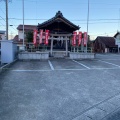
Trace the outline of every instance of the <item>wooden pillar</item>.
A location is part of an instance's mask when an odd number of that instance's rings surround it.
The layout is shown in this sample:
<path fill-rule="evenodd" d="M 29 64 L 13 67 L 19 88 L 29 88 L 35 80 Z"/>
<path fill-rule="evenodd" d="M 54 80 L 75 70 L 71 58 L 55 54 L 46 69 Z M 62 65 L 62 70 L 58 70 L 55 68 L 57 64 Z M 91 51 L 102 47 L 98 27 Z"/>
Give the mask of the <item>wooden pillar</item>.
<path fill-rule="evenodd" d="M 68 45 L 67 36 L 66 39 L 66 56 L 68 56 Z"/>
<path fill-rule="evenodd" d="M 53 47 L 53 35 L 51 38 L 51 50 L 50 54 L 52 57 Z"/>

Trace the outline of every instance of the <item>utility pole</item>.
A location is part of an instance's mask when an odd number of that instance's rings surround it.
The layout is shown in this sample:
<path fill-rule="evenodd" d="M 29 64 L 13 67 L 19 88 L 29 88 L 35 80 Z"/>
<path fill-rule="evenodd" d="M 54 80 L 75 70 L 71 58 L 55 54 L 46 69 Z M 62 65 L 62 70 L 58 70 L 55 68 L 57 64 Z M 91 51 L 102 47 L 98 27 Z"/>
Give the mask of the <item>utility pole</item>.
<path fill-rule="evenodd" d="M 89 30 L 88 32 L 89 19 L 89 0 L 88 1 L 88 6 L 87 19 L 87 39 L 86 50 L 86 54 L 87 52 L 88 44 L 87 46 L 88 42 L 88 37 L 89 39 L 88 34 Z"/>
<path fill-rule="evenodd" d="M 8 40 L 8 0 L 6 0 L 6 40 Z"/>
<path fill-rule="evenodd" d="M 8 2 L 11 2 L 13 0 L 0 0 L 0 2 L 3 1 L 5 2 L 6 10 L 6 40 L 8 40 Z"/>
<path fill-rule="evenodd" d="M 24 41 L 24 0 L 23 1 L 23 50 L 25 50 Z"/>

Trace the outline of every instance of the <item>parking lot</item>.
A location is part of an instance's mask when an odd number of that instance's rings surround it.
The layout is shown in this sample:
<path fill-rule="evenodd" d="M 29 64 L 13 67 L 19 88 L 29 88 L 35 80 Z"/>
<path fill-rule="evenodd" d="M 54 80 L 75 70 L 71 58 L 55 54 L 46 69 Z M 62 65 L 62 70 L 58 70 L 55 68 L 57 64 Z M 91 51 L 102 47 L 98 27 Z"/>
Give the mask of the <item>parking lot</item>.
<path fill-rule="evenodd" d="M 95 59 L 91 60 L 81 60 L 59 59 L 54 59 L 35 61 L 18 61 L 11 65 L 7 70 L 0 74 L 0 120 L 92 120 L 97 120 L 106 119 L 108 120 L 108 116 L 114 111 L 120 107 L 120 54 L 96 54 Z"/>

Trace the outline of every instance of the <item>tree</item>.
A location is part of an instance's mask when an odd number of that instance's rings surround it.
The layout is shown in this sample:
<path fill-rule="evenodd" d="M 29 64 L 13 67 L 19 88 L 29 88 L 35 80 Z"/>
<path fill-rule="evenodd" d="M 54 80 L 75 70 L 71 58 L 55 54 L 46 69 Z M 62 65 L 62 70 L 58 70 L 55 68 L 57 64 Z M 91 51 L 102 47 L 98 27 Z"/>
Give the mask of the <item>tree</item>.
<path fill-rule="evenodd" d="M 28 43 L 31 42 L 33 42 L 33 33 L 34 32 L 30 31 L 26 33 L 26 39 Z"/>

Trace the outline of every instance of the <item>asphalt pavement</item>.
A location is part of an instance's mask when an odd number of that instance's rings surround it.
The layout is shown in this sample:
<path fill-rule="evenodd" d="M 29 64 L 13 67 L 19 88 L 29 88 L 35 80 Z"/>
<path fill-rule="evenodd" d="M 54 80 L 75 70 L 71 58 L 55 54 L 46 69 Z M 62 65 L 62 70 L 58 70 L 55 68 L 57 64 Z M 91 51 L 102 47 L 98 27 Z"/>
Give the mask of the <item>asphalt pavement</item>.
<path fill-rule="evenodd" d="M 59 59 L 54 59 L 35 61 L 18 61 L 16 62 L 8 68 L 4 72 L 0 73 L 0 120 L 102 120 L 120 120 L 115 118 L 115 116 L 119 116 L 120 100 L 120 54 L 96 54 L 96 58 L 92 60 L 91 59 L 87 60 L 81 60 Z"/>

